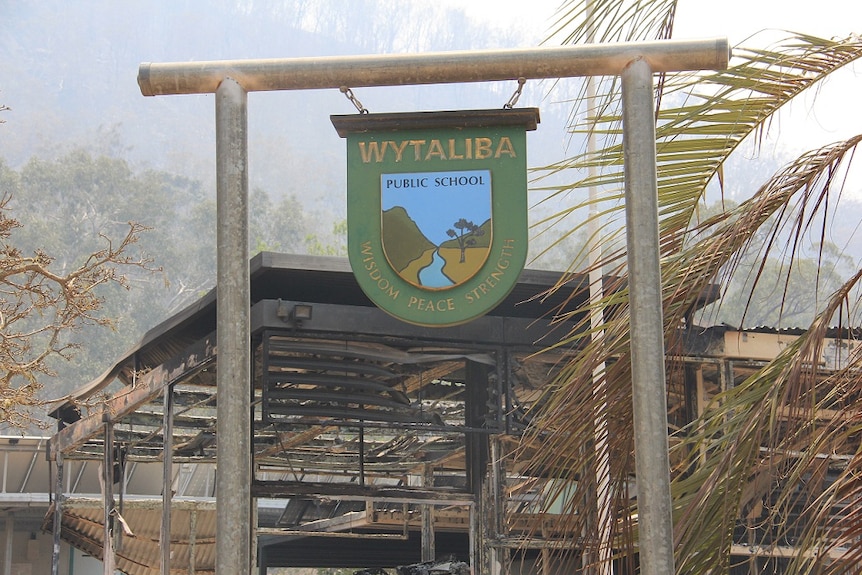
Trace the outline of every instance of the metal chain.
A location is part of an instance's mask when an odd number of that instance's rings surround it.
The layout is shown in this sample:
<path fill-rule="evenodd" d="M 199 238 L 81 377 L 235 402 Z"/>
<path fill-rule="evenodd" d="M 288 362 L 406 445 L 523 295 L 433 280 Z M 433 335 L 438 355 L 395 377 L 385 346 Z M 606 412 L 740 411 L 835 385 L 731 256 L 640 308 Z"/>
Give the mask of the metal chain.
<path fill-rule="evenodd" d="M 355 107 L 360 114 L 367 114 L 369 112 L 358 99 L 350 88 L 346 86 L 341 86 L 340 90 Z M 526 78 L 520 76 L 517 80 L 518 84 L 517 88 L 506 104 L 502 107 L 505 109 L 512 109 L 518 101 L 522 93 L 523 88 L 526 82 Z"/>
<path fill-rule="evenodd" d="M 344 93 L 348 100 L 353 103 L 356 108 L 360 114 L 368 114 L 369 112 L 355 96 L 350 88 L 346 86 L 339 87 L 341 92 Z"/>
<path fill-rule="evenodd" d="M 522 93 L 523 87 L 526 81 L 526 78 L 522 77 L 517 78 L 518 86 L 516 90 L 510 98 L 508 102 L 502 107 L 505 109 L 512 109 L 519 99 Z"/>

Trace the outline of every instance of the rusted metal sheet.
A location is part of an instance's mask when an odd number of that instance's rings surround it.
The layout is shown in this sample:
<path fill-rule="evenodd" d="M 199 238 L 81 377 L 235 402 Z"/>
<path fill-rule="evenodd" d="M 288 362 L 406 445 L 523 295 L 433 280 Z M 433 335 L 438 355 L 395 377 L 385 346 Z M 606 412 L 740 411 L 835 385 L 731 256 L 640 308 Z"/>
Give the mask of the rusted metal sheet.
<path fill-rule="evenodd" d="M 216 354 L 215 336 L 208 336 L 194 345 L 183 355 L 141 376 L 136 386 L 127 392 L 116 395 L 107 400 L 99 410 L 74 424 L 59 431 L 49 442 L 49 454 L 71 452 L 88 440 L 98 436 L 102 431 L 102 425 L 106 422 L 113 422 L 130 413 L 162 394 L 164 387 L 183 378 L 213 362 Z"/>

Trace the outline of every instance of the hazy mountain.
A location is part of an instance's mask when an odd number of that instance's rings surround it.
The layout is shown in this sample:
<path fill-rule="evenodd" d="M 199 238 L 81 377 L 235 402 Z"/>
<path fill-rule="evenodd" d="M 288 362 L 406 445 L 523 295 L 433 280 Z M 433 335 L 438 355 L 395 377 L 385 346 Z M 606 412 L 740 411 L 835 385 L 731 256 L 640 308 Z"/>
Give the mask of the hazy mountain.
<path fill-rule="evenodd" d="M 15 168 L 34 155 L 51 157 L 80 145 L 123 157 L 134 165 L 154 167 L 198 179 L 214 189 L 214 97 L 210 95 L 143 97 L 136 82 L 141 62 L 178 62 L 229 59 L 286 58 L 510 47 L 519 45 L 519 37 L 468 19 L 463 12 L 430 2 L 401 2 L 394 0 L 293 0 L 281 3 L 177 1 L 123 2 L 100 0 L 73 3 L 51 0 L 43 2 L 5 2 L 0 27 L 0 100 L 9 107 L 0 136 L 0 156 Z M 249 97 L 249 172 L 252 187 L 259 186 L 276 196 L 295 192 L 307 207 L 343 217 L 345 200 L 345 145 L 329 122 L 329 115 L 357 112 L 339 90 L 253 93 Z M 371 112 L 485 108 L 501 108 L 516 87 L 515 82 L 483 84 L 357 89 L 355 94 Z M 541 102 L 548 88 L 529 81 L 519 105 L 542 106 L 546 122 L 532 138 L 531 166 L 562 158 L 567 102 Z"/>
<path fill-rule="evenodd" d="M 508 30 L 470 19 L 452 3 L 388 0 L 294 0 L 262 3 L 245 0 L 214 3 L 198 0 L 158 0 L 139 2 L 45 0 L 38 2 L 3 2 L 0 26 L 0 102 L 12 108 L 0 116 L 7 122 L 0 127 L 0 157 L 16 169 L 34 155 L 53 159 L 79 146 L 127 160 L 134 167 L 151 167 L 200 181 L 214 198 L 215 152 L 213 95 L 143 97 L 136 82 L 141 62 L 179 62 L 230 59 L 310 57 L 536 46 L 541 37 L 524 29 Z M 255 93 L 249 95 L 249 171 L 251 188 L 260 187 L 277 199 L 293 193 L 309 211 L 333 220 L 343 219 L 346 211 L 345 142 L 338 137 L 328 117 L 332 114 L 352 114 L 356 108 L 337 90 Z M 500 108 L 514 92 L 515 82 L 355 89 L 356 95 L 371 112 Z M 540 107 L 542 120 L 537 131 L 528 133 L 530 167 L 552 164 L 575 152 L 581 144 L 565 131 L 580 79 L 527 83 L 518 105 Z M 748 197 L 773 167 L 748 157 L 725 168 L 731 198 Z M 859 222 L 857 204 L 847 204 L 831 226 L 834 241 L 858 261 L 862 256 L 862 243 L 846 241 Z M 560 202 L 541 203 L 543 192 L 530 192 L 530 223 L 545 219 Z M 551 242 L 557 233 L 536 237 L 535 246 Z M 567 196 L 564 203 L 573 205 L 578 199 Z M 575 253 L 578 246 L 568 245 L 566 251 Z"/>

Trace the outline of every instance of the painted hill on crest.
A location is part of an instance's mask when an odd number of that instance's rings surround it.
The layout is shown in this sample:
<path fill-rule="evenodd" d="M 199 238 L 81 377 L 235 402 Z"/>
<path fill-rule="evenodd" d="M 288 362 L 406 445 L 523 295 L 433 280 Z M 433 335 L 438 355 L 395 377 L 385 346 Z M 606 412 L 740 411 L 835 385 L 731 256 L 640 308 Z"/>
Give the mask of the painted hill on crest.
<path fill-rule="evenodd" d="M 430 250 L 435 250 L 436 246 L 423 234 L 415 222 L 403 207 L 397 206 L 385 211 L 382 215 L 382 239 L 387 258 L 393 267 L 397 270 L 404 270 L 413 261 L 421 257 Z"/>

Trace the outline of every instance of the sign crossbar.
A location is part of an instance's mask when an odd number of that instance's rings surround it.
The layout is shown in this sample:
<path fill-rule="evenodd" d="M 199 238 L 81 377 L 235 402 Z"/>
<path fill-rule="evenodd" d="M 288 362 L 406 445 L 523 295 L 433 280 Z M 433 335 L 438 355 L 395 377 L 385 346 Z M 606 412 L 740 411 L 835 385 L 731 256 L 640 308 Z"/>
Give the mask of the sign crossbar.
<path fill-rule="evenodd" d="M 673 40 L 498 50 L 307 58 L 208 61 L 172 63 L 142 63 L 139 68 L 138 82 L 143 96 L 214 93 L 224 78 L 229 77 L 238 82 L 247 92 L 260 91 L 355 88 L 359 87 L 416 85 L 534 79 L 620 75 L 628 64 L 637 59 L 644 59 L 654 73 L 726 68 L 730 55 L 727 38 L 700 40 Z"/>

